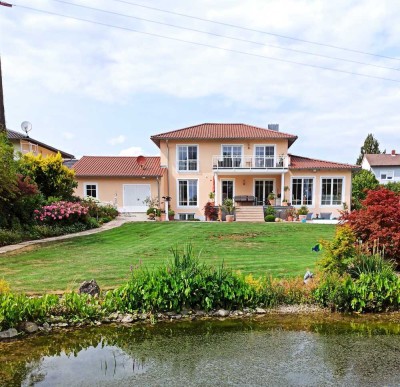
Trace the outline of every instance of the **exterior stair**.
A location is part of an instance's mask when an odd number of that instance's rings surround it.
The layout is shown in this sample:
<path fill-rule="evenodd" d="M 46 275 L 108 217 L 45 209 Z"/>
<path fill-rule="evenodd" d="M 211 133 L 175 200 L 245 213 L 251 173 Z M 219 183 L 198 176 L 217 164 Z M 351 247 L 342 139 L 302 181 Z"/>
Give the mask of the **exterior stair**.
<path fill-rule="evenodd" d="M 264 211 L 262 206 L 237 206 L 235 211 L 236 215 L 236 221 L 239 222 L 264 222 Z"/>

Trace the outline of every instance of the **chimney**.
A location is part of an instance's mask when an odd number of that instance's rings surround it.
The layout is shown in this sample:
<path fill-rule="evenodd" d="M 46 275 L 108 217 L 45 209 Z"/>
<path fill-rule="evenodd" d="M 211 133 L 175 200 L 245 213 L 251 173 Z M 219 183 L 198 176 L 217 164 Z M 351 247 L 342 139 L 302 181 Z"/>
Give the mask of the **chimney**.
<path fill-rule="evenodd" d="M 268 129 L 270 130 L 279 131 L 279 124 L 268 124 Z"/>
<path fill-rule="evenodd" d="M 396 156 L 396 151 L 394 150 L 392 150 L 391 154 L 392 156 Z"/>

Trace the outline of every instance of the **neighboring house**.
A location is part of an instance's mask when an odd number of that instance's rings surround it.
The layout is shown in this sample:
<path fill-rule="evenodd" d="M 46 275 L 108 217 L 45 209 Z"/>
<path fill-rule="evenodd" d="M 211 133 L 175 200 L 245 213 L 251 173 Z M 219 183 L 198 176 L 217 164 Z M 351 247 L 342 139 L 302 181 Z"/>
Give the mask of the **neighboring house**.
<path fill-rule="evenodd" d="M 363 169 L 370 170 L 381 184 L 385 184 L 389 182 L 396 182 L 400 181 L 400 154 L 396 154 L 396 150 L 392 150 L 391 154 L 365 154 L 361 165 Z"/>
<path fill-rule="evenodd" d="M 144 202 L 148 197 L 152 198 L 161 197 L 164 190 L 162 183 L 162 179 L 164 171 L 160 164 L 160 157 L 147 157 L 97 156 L 84 156 L 73 165 L 78 183 L 78 186 L 75 192 L 78 196 L 84 197 L 89 196 L 96 198 L 102 202 L 110 203 L 116 206 L 120 212 L 146 212 L 147 206 Z"/>
<path fill-rule="evenodd" d="M 272 125 L 268 129 L 242 124 L 223 124 L 208 123 L 151 136 L 154 143 L 161 149 L 161 164 L 166 170 L 166 194 L 172 198 L 171 204 L 180 219 L 193 216 L 204 219 L 203 210 L 205 204 L 209 199 L 209 193 L 215 190 L 215 203 L 220 206 L 225 198 L 235 198 L 239 206 L 253 204 L 260 207 L 267 203 L 268 195 L 272 192 L 277 195 L 276 205 L 280 205 L 284 197 L 295 207 L 306 205 L 313 214 L 328 214 L 332 217 L 337 217 L 344 204 L 351 205 L 351 171 L 360 167 L 354 165 L 317 160 L 289 154 L 288 149 L 297 140 L 297 136 L 280 132 L 278 125 Z M 249 197 L 255 201 L 249 203 L 243 202 Z"/>
<path fill-rule="evenodd" d="M 268 195 L 272 192 L 276 194 L 275 205 L 280 206 L 284 198 L 297 208 L 305 204 L 314 216 L 325 214 L 329 217 L 338 217 L 344 203 L 351 204 L 351 172 L 360 166 L 312 159 L 287 153 L 290 146 L 297 140 L 297 136 L 280 132 L 277 124 L 268 129 L 242 124 L 222 124 L 208 123 L 151 136 L 152 141 L 160 148 L 160 157 L 147 157 L 145 169 L 141 169 L 136 157 L 84 157 L 74 165 L 79 184 L 76 194 L 94 196 L 102 201 L 115 202 L 120 210 L 131 212 L 147 210 L 142 201 L 148 196 L 154 198 L 171 197 L 170 206 L 175 212 L 177 219 L 204 218 L 204 207 L 209 198 L 210 192 L 215 192 L 215 203 L 220 206 L 225 198 L 234 198 L 237 207 L 242 211 L 258 210 L 263 221 L 263 205 L 268 204 Z"/>
<path fill-rule="evenodd" d="M 31 153 L 35 155 L 41 154 L 44 156 L 51 155 L 55 155 L 59 152 L 63 159 L 74 159 L 74 155 L 68 153 L 53 147 L 34 139 L 30 137 L 25 134 L 21 133 L 8 129 L 7 130 L 7 136 L 10 141 L 13 145 L 16 152 L 20 152 L 23 154 L 27 153 Z"/>

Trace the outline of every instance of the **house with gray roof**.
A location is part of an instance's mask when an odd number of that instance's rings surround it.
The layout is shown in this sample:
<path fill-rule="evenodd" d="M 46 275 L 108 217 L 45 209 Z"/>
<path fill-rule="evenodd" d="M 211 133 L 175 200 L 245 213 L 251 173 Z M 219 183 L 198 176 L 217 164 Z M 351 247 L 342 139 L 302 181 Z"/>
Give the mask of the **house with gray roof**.
<path fill-rule="evenodd" d="M 390 154 L 365 154 L 361 165 L 363 169 L 371 171 L 377 179 L 381 184 L 386 184 L 389 182 L 400 182 L 400 154 L 397 154 L 394 149 Z"/>

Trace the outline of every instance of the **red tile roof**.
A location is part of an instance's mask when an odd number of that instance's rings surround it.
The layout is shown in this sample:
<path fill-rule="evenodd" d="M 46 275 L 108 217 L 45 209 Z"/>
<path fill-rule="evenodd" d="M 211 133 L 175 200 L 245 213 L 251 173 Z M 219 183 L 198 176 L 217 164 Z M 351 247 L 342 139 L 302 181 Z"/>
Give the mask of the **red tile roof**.
<path fill-rule="evenodd" d="M 160 147 L 160 140 L 175 139 L 184 140 L 207 139 L 218 139 L 222 140 L 229 139 L 287 139 L 290 147 L 297 138 L 297 136 L 274 130 L 267 129 L 239 123 L 234 124 L 220 123 L 206 123 L 198 125 L 151 136 L 151 138 L 156 145 Z"/>
<path fill-rule="evenodd" d="M 290 157 L 290 162 L 289 169 L 349 169 L 351 170 L 360 168 L 360 166 L 356 165 L 347 164 L 327 161 L 315 159 L 308 158 L 300 156 L 293 155 L 289 155 Z"/>
<path fill-rule="evenodd" d="M 163 169 L 160 165 L 160 157 L 145 157 L 145 162 L 142 168 L 137 161 L 138 157 L 125 156 L 127 157 L 117 156 L 83 156 L 73 167 L 77 177 L 83 176 L 110 177 L 155 177 L 163 175 Z"/>
<path fill-rule="evenodd" d="M 55 153 L 60 152 L 61 155 L 63 159 L 73 159 L 76 157 L 73 155 L 68 153 L 48 145 L 32 138 L 24 134 L 8 129 L 7 130 L 7 136 L 9 140 L 25 140 L 38 145 L 42 147 L 55 152 Z"/>
<path fill-rule="evenodd" d="M 400 166 L 400 154 L 394 154 L 396 155 L 388 154 L 365 154 L 364 158 L 365 157 L 371 167 L 376 166 Z"/>

